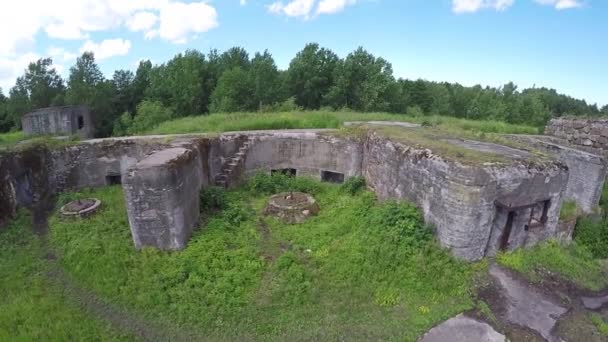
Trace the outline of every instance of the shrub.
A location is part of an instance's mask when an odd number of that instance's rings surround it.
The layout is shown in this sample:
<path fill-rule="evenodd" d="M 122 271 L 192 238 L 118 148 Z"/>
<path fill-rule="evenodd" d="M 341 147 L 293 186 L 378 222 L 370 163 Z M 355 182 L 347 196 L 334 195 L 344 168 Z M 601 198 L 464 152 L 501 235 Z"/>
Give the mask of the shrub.
<path fill-rule="evenodd" d="M 140 133 L 153 128 L 159 124 L 173 118 L 174 114 L 171 109 L 162 105 L 162 103 L 155 101 L 143 100 L 137 107 L 137 111 L 131 122 L 125 119 L 124 121 L 131 126 L 127 127 L 127 133 L 132 134 Z M 123 119 L 121 116 L 121 122 Z"/>
<path fill-rule="evenodd" d="M 213 187 L 207 187 L 202 189 L 200 193 L 200 206 L 201 212 L 216 211 L 221 210 L 226 208 L 228 204 L 225 191 L 222 187 L 211 186 Z"/>
<path fill-rule="evenodd" d="M 351 195 L 355 195 L 357 193 L 361 190 L 365 188 L 366 184 L 365 178 L 361 177 L 353 177 L 348 179 L 341 185 L 341 190 Z"/>
<path fill-rule="evenodd" d="M 604 220 L 595 223 L 592 219 L 584 218 L 579 221 L 575 230 L 575 241 L 580 244 L 584 245 L 596 258 L 608 258 L 608 221 Z"/>
<path fill-rule="evenodd" d="M 256 193 L 269 194 L 291 191 L 295 191 L 313 194 L 317 193 L 320 189 L 320 186 L 318 182 L 310 178 L 302 177 L 296 178 L 281 174 L 276 174 L 271 176 L 264 173 L 258 173 L 248 181 L 248 186 L 249 190 Z"/>

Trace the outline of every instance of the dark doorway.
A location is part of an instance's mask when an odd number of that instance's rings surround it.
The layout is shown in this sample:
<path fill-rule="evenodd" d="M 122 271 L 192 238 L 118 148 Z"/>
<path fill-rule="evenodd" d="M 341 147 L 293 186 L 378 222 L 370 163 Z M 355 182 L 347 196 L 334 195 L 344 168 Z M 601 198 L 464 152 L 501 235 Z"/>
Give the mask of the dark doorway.
<path fill-rule="evenodd" d="M 107 175 L 106 178 L 106 185 L 118 185 L 122 183 L 121 179 L 121 175 Z"/>
<path fill-rule="evenodd" d="M 516 215 L 516 211 L 509 211 L 507 221 L 502 235 L 500 245 L 500 249 L 501 251 L 505 251 L 508 249 L 509 245 L 509 241 L 513 226 L 514 220 Z"/>
<path fill-rule="evenodd" d="M 285 175 L 291 177 L 296 177 L 297 171 L 296 169 L 291 168 L 288 168 L 284 169 L 275 169 L 271 170 L 271 175 Z"/>
<path fill-rule="evenodd" d="M 78 116 L 77 120 L 78 128 L 79 130 L 84 128 L 84 117 L 82 116 Z"/>
<path fill-rule="evenodd" d="M 321 177 L 322 181 L 332 183 L 336 183 L 341 184 L 339 183 L 344 183 L 344 175 L 345 174 L 328 171 L 322 171 L 321 173 Z"/>

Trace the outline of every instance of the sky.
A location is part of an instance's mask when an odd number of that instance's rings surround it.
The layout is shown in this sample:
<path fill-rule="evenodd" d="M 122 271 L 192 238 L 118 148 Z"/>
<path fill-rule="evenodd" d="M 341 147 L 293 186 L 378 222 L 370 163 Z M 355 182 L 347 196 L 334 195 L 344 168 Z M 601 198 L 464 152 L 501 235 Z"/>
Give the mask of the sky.
<path fill-rule="evenodd" d="M 455 82 L 469 86 L 477 84 L 499 86 L 513 80 L 520 88 L 545 86 L 601 106 L 608 104 L 608 0 L 261 0 L 215 0 L 205 1 L 169 0 L 0 0 L 0 85 L 5 95 L 30 62 L 42 57 L 52 57 L 56 69 L 66 78 L 78 55 L 85 51 L 93 51 L 104 74 L 109 78 L 116 69 L 135 69 L 140 60 L 149 59 L 155 64 L 165 62 L 176 54 L 188 49 L 196 49 L 205 52 L 215 48 L 221 51 L 234 46 L 242 46 L 251 53 L 268 49 L 281 69 L 286 69 L 291 59 L 309 42 L 316 42 L 344 57 L 360 46 L 392 63 L 395 77 Z"/>

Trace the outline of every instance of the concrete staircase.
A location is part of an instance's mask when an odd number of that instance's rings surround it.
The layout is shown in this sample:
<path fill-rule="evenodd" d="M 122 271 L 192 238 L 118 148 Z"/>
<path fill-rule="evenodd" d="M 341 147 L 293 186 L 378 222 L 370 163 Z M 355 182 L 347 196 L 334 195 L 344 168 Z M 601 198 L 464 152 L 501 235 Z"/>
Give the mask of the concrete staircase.
<path fill-rule="evenodd" d="M 244 167 L 245 157 L 249 149 L 252 144 L 252 140 L 247 140 L 239 147 L 238 151 L 232 156 L 226 159 L 219 174 L 215 178 L 215 185 L 221 187 L 227 188 L 236 183 L 239 179 L 242 174 Z"/>

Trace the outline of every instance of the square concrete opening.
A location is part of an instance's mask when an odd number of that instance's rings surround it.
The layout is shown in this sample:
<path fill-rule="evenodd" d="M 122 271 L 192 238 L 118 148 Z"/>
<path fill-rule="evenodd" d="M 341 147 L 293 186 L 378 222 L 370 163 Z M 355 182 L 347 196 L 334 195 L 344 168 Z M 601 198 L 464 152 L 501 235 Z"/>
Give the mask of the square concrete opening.
<path fill-rule="evenodd" d="M 531 228 L 541 227 L 545 225 L 548 219 L 548 211 L 550 207 L 550 200 L 546 200 L 542 201 L 536 203 L 531 209 L 528 227 Z"/>
<path fill-rule="evenodd" d="M 297 173 L 297 170 L 292 168 L 287 168 L 283 169 L 275 169 L 271 170 L 271 175 L 285 175 L 291 177 L 295 177 Z"/>
<path fill-rule="evenodd" d="M 77 121 L 78 129 L 80 130 L 84 128 L 84 117 L 82 116 L 78 116 Z"/>
<path fill-rule="evenodd" d="M 344 174 L 330 171 L 322 171 L 321 173 L 321 177 L 322 181 L 332 183 L 336 183 L 341 184 L 339 183 L 344 183 Z"/>
<path fill-rule="evenodd" d="M 122 184 L 121 175 L 117 175 L 113 174 L 115 175 L 107 175 L 106 178 L 106 185 L 118 185 Z"/>

